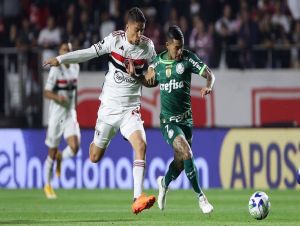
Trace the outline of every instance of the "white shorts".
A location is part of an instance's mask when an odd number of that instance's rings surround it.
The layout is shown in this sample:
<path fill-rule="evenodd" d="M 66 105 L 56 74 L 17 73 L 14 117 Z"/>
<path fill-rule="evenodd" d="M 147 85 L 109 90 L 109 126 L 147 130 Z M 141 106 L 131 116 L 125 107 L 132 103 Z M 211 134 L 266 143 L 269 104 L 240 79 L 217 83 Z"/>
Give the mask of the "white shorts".
<path fill-rule="evenodd" d="M 75 116 L 72 117 L 70 114 L 70 116 L 64 119 L 50 119 L 49 122 L 45 143 L 49 148 L 54 148 L 58 147 L 62 135 L 64 135 L 64 139 L 66 139 L 72 136 L 77 136 L 79 141 L 80 141 L 80 130 L 79 125 Z"/>
<path fill-rule="evenodd" d="M 101 105 L 98 111 L 98 116 L 96 124 L 93 142 L 96 146 L 101 148 L 106 149 L 109 144 L 111 140 L 120 128 L 121 134 L 128 140 L 131 134 L 136 131 L 141 131 L 143 139 L 146 143 L 146 137 L 142 119 L 141 120 L 140 108 L 139 106 L 135 107 L 122 108 L 118 109 L 113 109 L 101 104 Z"/>

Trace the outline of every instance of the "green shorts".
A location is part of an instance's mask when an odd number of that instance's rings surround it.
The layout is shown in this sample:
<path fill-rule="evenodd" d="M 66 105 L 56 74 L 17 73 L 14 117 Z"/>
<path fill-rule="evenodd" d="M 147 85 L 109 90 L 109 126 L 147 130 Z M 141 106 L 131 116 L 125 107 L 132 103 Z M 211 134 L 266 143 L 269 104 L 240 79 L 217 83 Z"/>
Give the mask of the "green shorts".
<path fill-rule="evenodd" d="M 160 129 L 166 142 L 172 146 L 173 146 L 173 142 L 175 138 L 179 135 L 183 135 L 185 137 L 191 147 L 192 139 L 192 126 L 182 125 L 184 124 L 172 123 L 162 123 Z"/>

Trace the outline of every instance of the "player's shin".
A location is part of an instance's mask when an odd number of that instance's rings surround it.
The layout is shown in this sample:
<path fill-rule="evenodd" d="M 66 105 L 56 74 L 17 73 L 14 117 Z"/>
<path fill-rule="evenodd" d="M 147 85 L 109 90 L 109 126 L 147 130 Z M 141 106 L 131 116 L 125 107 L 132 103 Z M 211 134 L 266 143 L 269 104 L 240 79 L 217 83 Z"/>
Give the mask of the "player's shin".
<path fill-rule="evenodd" d="M 165 187 L 168 187 L 172 180 L 176 180 L 179 175 L 180 175 L 181 171 L 181 170 L 177 168 L 179 167 L 176 167 L 176 165 L 174 161 L 174 159 L 170 164 L 167 172 L 164 178 L 164 183 Z"/>
<path fill-rule="evenodd" d="M 145 160 L 135 160 L 133 164 L 133 172 L 134 190 L 134 199 L 138 198 L 142 193 L 143 183 L 144 179 L 145 165 Z"/>
<path fill-rule="evenodd" d="M 62 159 L 70 158 L 74 156 L 75 155 L 73 151 L 69 145 L 67 146 L 66 147 L 62 152 Z"/>
<path fill-rule="evenodd" d="M 54 162 L 52 158 L 48 155 L 45 163 L 46 167 L 46 182 L 49 186 L 50 185 L 52 176 Z"/>
<path fill-rule="evenodd" d="M 198 172 L 196 166 L 195 167 L 193 158 L 182 161 L 184 162 L 184 166 L 185 172 L 194 190 L 197 194 L 202 195 L 202 191 L 199 184 Z"/>

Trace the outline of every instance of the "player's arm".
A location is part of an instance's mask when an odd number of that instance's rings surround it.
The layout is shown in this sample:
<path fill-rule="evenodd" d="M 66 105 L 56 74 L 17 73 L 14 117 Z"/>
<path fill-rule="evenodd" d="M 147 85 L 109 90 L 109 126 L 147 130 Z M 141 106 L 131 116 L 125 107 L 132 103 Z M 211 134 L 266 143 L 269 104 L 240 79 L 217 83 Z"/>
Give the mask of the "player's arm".
<path fill-rule="evenodd" d="M 155 80 L 155 69 L 154 71 L 153 67 L 148 67 L 147 73 L 144 75 L 137 76 L 136 73 L 134 65 L 132 60 L 128 60 L 128 64 L 126 66 L 127 73 L 136 80 L 144 86 L 147 87 L 154 87 L 158 85 L 158 84 Z"/>
<path fill-rule="evenodd" d="M 190 52 L 189 53 L 189 57 L 190 57 L 189 61 L 191 65 L 193 73 L 198 74 L 203 77 L 207 80 L 206 86 L 201 88 L 200 91 L 201 97 L 203 97 L 211 93 L 214 85 L 215 80 L 215 76 L 214 75 L 207 65 L 202 62 L 194 53 Z"/>
<path fill-rule="evenodd" d="M 49 73 L 48 79 L 47 79 L 45 87 L 43 92 L 43 96 L 48 99 L 53 100 L 57 103 L 63 106 L 66 106 L 68 103 L 68 99 L 67 97 L 62 95 L 58 95 L 54 90 L 55 84 L 56 86 L 57 76 L 60 72 L 61 73 L 57 67 L 51 67 Z"/>
<path fill-rule="evenodd" d="M 59 95 L 55 92 L 54 91 L 45 89 L 43 93 L 44 97 L 48 99 L 53 100 L 57 103 L 63 106 L 65 106 L 68 102 L 68 98 L 64 96 L 60 95 Z"/>
<path fill-rule="evenodd" d="M 85 49 L 69 52 L 65 54 L 54 57 L 46 60 L 43 65 L 44 66 L 50 65 L 51 66 L 59 66 L 60 64 L 64 64 L 79 63 L 87 61 L 94 58 L 98 56 L 95 48 L 92 45 L 92 47 Z"/>
<path fill-rule="evenodd" d="M 104 38 L 104 39 L 88 48 L 80 50 L 68 52 L 68 53 L 55 57 L 51 58 L 47 60 L 43 63 L 43 66 L 48 66 L 46 65 L 53 66 L 57 66 L 61 64 L 65 64 L 78 63 L 84 62 L 110 52 L 110 44 L 113 38 L 112 34 L 110 34 L 110 35 Z"/>
<path fill-rule="evenodd" d="M 150 43 L 151 55 L 147 61 L 148 65 L 149 65 L 148 69 L 146 73 L 143 77 L 142 84 L 146 87 L 156 87 L 158 85 L 158 81 L 156 80 L 155 73 L 156 73 L 155 70 L 154 63 L 156 60 L 156 56 L 157 56 L 153 42 L 151 41 Z"/>
<path fill-rule="evenodd" d="M 202 98 L 203 97 L 211 93 L 214 85 L 215 79 L 215 77 L 211 70 L 206 66 L 207 67 L 203 70 L 202 77 L 206 78 L 206 87 L 201 88 L 200 93 Z"/>

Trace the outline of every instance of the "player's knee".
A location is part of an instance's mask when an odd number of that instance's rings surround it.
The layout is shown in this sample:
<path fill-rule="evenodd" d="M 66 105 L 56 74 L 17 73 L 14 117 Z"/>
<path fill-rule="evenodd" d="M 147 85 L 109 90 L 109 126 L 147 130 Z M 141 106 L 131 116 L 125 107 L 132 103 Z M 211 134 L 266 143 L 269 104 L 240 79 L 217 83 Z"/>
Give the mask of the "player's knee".
<path fill-rule="evenodd" d="M 138 151 L 141 155 L 145 156 L 146 152 L 147 145 L 146 144 L 143 140 L 139 140 L 141 141 L 137 142 L 136 146 Z"/>
<path fill-rule="evenodd" d="M 185 146 L 184 148 L 183 146 L 182 152 L 182 156 L 183 160 L 187 160 L 192 158 L 193 154 L 192 156 L 192 152 L 189 146 Z"/>
<path fill-rule="evenodd" d="M 105 149 L 102 149 L 98 147 L 93 143 L 91 143 L 89 153 L 89 157 L 91 161 L 91 162 L 96 163 L 100 161 L 104 153 Z"/>
<path fill-rule="evenodd" d="M 94 163 L 96 163 L 100 160 L 100 156 L 95 153 L 90 153 L 90 157 L 89 155 L 90 159 L 90 161 Z"/>
<path fill-rule="evenodd" d="M 73 144 L 71 145 L 70 146 L 70 147 L 72 151 L 74 154 L 75 155 L 76 155 L 79 149 L 79 144 Z"/>
<path fill-rule="evenodd" d="M 58 149 L 57 151 L 57 148 L 49 148 L 48 152 L 48 156 L 49 155 L 51 159 L 55 160 L 57 153 Z"/>

